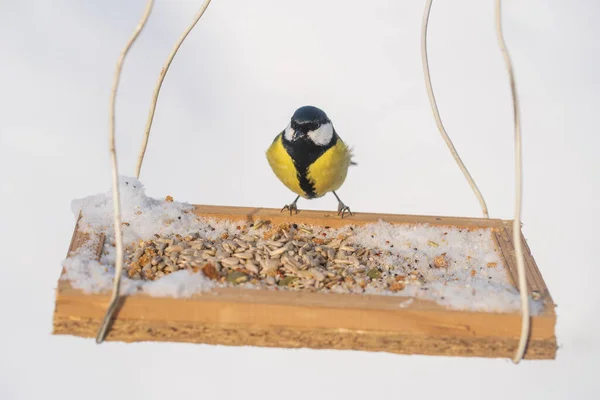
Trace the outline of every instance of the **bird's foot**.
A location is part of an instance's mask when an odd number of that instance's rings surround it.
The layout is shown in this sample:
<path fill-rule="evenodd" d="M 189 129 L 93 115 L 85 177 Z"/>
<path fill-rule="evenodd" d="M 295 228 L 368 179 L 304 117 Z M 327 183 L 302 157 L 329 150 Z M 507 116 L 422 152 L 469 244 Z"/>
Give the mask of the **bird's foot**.
<path fill-rule="evenodd" d="M 282 212 L 287 209 L 289 210 L 291 216 L 294 211 L 295 211 L 296 215 L 298 213 L 297 202 L 299 195 L 292 203 L 288 204 L 287 204 L 282 208 L 280 212 Z"/>
<path fill-rule="evenodd" d="M 338 215 L 340 215 L 343 220 L 345 213 L 347 213 L 351 216 L 353 215 L 350 209 L 350 208 L 340 201 L 338 205 Z"/>
<path fill-rule="evenodd" d="M 289 210 L 291 216 L 294 211 L 295 211 L 296 215 L 298 213 L 298 209 L 297 208 L 296 203 L 290 203 L 292 204 L 288 204 L 283 207 L 280 212 L 282 212 L 287 209 Z"/>
<path fill-rule="evenodd" d="M 349 207 L 344 204 L 334 190 L 333 192 L 332 192 L 338 201 L 338 215 L 341 215 L 342 220 L 343 219 L 346 212 L 351 216 L 353 215 Z"/>

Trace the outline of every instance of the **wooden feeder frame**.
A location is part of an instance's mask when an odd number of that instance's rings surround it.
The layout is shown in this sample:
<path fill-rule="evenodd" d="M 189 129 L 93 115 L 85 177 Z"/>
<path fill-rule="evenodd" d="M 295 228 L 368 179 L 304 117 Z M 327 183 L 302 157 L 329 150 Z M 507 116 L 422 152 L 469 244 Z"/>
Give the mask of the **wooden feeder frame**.
<path fill-rule="evenodd" d="M 411 354 L 488 357 L 511 357 L 518 345 L 521 329 L 520 312 L 498 313 L 453 310 L 439 305 L 432 301 L 407 297 L 355 294 L 311 293 L 299 291 L 252 290 L 236 288 L 218 288 L 186 298 L 156 297 L 140 294 L 123 297 L 105 340 L 128 342 L 151 341 L 184 342 L 241 346 L 356 350 Z M 491 228 L 494 240 L 513 286 L 518 279 L 511 221 L 495 219 L 356 213 L 350 218 L 340 219 L 335 212 L 301 210 L 299 214 L 291 216 L 275 209 L 195 205 L 195 215 L 225 220 L 253 223 L 259 220 L 267 220 L 274 224 L 292 222 L 318 226 L 340 227 L 347 224 L 362 225 L 382 220 L 394 224 L 425 224 L 466 228 Z M 52 333 L 91 338 L 95 336 L 104 316 L 111 293 L 87 294 L 73 288 L 67 280 L 61 278 L 58 283 Z M 555 332 L 556 317 L 554 303 L 525 239 L 522 235 L 529 293 L 543 300 L 545 309 L 538 315 L 532 316 L 530 338 L 524 359 L 555 359 L 557 346 Z M 104 237 L 94 238 L 80 230 L 78 220 L 69 249 L 68 257 L 89 240 L 96 240 L 98 258 L 104 245 Z"/>

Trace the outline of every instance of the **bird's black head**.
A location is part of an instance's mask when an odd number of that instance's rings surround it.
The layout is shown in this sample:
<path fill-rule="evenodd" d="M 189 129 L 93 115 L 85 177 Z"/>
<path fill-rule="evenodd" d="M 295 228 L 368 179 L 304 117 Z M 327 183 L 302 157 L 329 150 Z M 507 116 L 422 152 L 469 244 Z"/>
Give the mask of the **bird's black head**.
<path fill-rule="evenodd" d="M 313 106 L 305 106 L 296 110 L 291 119 L 289 125 L 284 129 L 283 141 L 298 146 L 303 146 L 302 143 L 310 147 L 315 146 L 323 147 L 335 144 L 335 132 L 332 124 L 325 112 L 318 108 Z"/>
<path fill-rule="evenodd" d="M 291 127 L 296 131 L 304 133 L 317 130 L 322 125 L 331 122 L 324 111 L 314 106 L 307 105 L 297 109 L 291 118 Z"/>

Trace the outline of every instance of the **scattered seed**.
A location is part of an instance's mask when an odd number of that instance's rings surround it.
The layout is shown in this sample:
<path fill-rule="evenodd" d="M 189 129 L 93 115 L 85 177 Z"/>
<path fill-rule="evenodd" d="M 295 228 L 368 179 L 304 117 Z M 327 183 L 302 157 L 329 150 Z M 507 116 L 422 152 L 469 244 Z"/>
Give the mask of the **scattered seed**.
<path fill-rule="evenodd" d="M 257 265 L 251 262 L 247 262 L 245 265 L 245 269 L 251 272 L 252 273 L 257 274 L 259 273 L 259 269 Z"/>
<path fill-rule="evenodd" d="M 337 264 L 351 265 L 355 263 L 354 262 L 350 260 L 336 259 L 334 259 L 333 262 Z"/>
<path fill-rule="evenodd" d="M 288 251 L 287 247 L 285 246 L 275 250 L 271 251 L 270 254 L 271 257 L 277 256 L 281 255 L 287 251 Z"/>
<path fill-rule="evenodd" d="M 184 248 L 180 245 L 172 245 L 174 246 L 170 246 L 165 249 L 165 252 L 169 253 L 176 252 L 180 252 L 184 250 Z"/>
<path fill-rule="evenodd" d="M 216 268 L 213 264 L 209 263 L 207 263 L 203 265 L 201 269 L 204 275 L 208 278 L 212 280 L 216 280 L 219 276 L 218 272 Z"/>
<path fill-rule="evenodd" d="M 236 253 L 232 255 L 235 257 L 241 259 L 251 259 L 253 258 L 253 254 L 250 252 L 239 252 L 241 253 Z"/>
<path fill-rule="evenodd" d="M 434 266 L 437 268 L 444 268 L 448 267 L 448 263 L 445 257 L 445 254 L 441 254 L 443 255 L 437 256 L 434 259 Z"/>
<path fill-rule="evenodd" d="M 279 281 L 279 286 L 287 286 L 292 282 L 298 279 L 300 279 L 296 276 L 288 276 L 283 279 Z"/>
<path fill-rule="evenodd" d="M 344 234 L 336 235 L 329 230 L 329 237 L 308 237 L 303 234 L 313 233 L 308 229 L 290 224 L 282 224 L 273 227 L 261 237 L 255 233 L 249 233 L 240 225 L 235 233 L 225 233 L 213 240 L 202 238 L 198 232 L 187 235 L 154 235 L 151 240 L 141 240 L 131 243 L 126 249 L 126 272 L 128 277 L 137 280 L 155 280 L 182 269 L 203 273 L 207 278 L 220 283 L 237 285 L 244 282 L 249 282 L 260 287 L 277 285 L 290 290 L 325 291 L 330 290 L 337 293 L 362 293 L 369 290 L 398 292 L 410 285 L 417 286 L 426 283 L 427 274 L 417 264 L 419 259 L 431 268 L 448 268 L 449 260 L 444 253 L 432 258 L 417 250 L 409 258 L 387 249 L 370 249 L 362 247 L 349 239 L 351 235 Z M 394 256 L 399 260 L 392 265 L 383 261 Z M 498 267 L 498 262 L 483 263 L 489 268 Z M 437 243 L 428 240 L 429 247 L 440 247 Z M 452 270 L 438 272 L 446 275 Z M 472 274 L 482 275 L 473 270 Z M 533 297 L 541 297 L 539 293 Z"/>
<path fill-rule="evenodd" d="M 266 223 L 266 221 L 264 220 L 258 220 L 258 221 L 254 223 L 253 227 L 254 229 L 258 229 Z"/>
<path fill-rule="evenodd" d="M 228 266 L 233 266 L 239 264 L 240 261 L 239 258 L 233 257 L 228 257 L 221 260 L 222 263 Z"/>
<path fill-rule="evenodd" d="M 236 284 L 242 283 L 247 281 L 248 280 L 248 276 L 244 273 L 240 271 L 233 271 L 228 274 L 226 279 L 231 283 Z"/>
<path fill-rule="evenodd" d="M 265 279 L 266 283 L 269 285 L 274 285 L 276 282 L 274 277 L 272 276 L 267 276 Z"/>
<path fill-rule="evenodd" d="M 375 268 L 373 268 L 367 272 L 367 276 L 372 279 L 377 279 L 381 276 L 381 272 Z"/>

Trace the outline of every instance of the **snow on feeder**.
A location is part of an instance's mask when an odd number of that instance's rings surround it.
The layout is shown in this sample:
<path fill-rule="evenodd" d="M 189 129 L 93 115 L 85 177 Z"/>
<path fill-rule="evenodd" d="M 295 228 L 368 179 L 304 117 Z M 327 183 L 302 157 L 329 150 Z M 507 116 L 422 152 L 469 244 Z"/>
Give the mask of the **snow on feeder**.
<path fill-rule="evenodd" d="M 72 209 L 78 220 L 58 284 L 54 320 L 54 333 L 128 342 L 161 341 L 276 347 L 299 347 L 382 351 L 394 353 L 494 357 L 553 359 L 556 353 L 554 304 L 520 229 L 520 183 L 518 179 L 517 215 L 513 222 L 488 218 L 484 201 L 443 129 L 430 85 L 425 43 L 431 0 L 427 2 L 423 23 L 423 58 L 428 94 L 441 132 L 479 198 L 486 218 L 473 218 L 397 215 L 355 212 L 343 218 L 335 212 L 302 210 L 298 215 L 275 209 L 195 205 L 179 202 L 168 196 L 161 200 L 148 197 L 139 178 L 118 176 L 114 143 L 114 102 L 122 61 L 144 25 L 153 5 L 150 0 L 143 18 L 118 63 L 111 108 L 112 191 L 74 201 Z M 159 78 L 135 175 L 139 176 L 158 93 L 167 70 L 178 48 L 211 2 L 205 1 L 193 22 L 179 40 Z M 500 41 L 510 73 L 510 63 L 502 39 L 497 1 L 497 25 Z M 518 110 L 515 106 L 517 148 L 520 144 Z M 520 175 L 520 155 L 517 151 L 517 170 Z"/>

